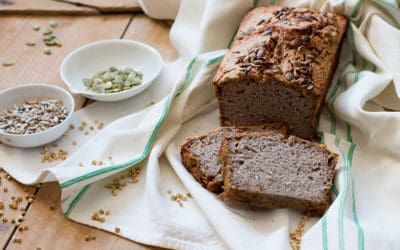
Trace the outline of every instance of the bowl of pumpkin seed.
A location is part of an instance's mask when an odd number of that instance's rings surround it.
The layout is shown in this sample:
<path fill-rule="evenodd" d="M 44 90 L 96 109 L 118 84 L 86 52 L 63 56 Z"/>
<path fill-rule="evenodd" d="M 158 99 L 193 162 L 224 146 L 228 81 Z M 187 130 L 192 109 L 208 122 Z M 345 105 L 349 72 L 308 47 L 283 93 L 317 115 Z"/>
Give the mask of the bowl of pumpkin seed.
<path fill-rule="evenodd" d="M 70 53 L 64 60 L 61 66 L 60 73 L 62 79 L 68 86 L 71 92 L 75 94 L 80 94 L 92 99 L 99 101 L 118 101 L 130 98 L 140 93 L 150 86 L 162 70 L 163 62 L 161 55 L 155 49 L 148 45 L 140 42 L 128 40 L 115 39 L 95 42 L 81 47 Z"/>

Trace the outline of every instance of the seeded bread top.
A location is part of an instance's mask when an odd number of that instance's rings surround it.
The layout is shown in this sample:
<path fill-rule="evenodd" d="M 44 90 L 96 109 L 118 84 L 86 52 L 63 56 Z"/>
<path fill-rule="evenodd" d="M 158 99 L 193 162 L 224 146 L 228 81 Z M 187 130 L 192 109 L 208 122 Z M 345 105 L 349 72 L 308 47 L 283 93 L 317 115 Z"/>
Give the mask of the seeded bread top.
<path fill-rule="evenodd" d="M 304 8 L 292 8 L 277 6 L 262 6 L 254 9 L 247 14 L 242 21 L 234 42 L 224 58 L 214 79 L 215 86 L 223 85 L 226 81 L 237 80 L 249 80 L 264 81 L 270 78 L 301 89 L 303 93 L 307 93 L 317 96 L 321 96 L 325 93 L 332 70 L 335 66 L 335 59 L 347 26 L 346 18 L 338 14 L 327 12 L 321 12 L 316 10 Z"/>

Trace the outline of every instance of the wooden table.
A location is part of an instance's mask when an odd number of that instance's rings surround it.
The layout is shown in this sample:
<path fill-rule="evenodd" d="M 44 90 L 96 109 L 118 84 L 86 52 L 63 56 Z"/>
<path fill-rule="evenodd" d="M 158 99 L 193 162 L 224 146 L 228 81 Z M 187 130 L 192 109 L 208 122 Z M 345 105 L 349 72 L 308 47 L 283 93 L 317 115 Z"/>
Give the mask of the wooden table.
<path fill-rule="evenodd" d="M 88 43 L 99 40 L 116 38 L 129 39 L 145 42 L 156 48 L 162 55 L 165 61 L 170 61 L 177 58 L 177 54 L 169 40 L 169 22 L 152 20 L 141 13 L 136 12 L 127 13 L 123 10 L 109 7 L 107 12 L 112 14 L 102 15 L 99 7 L 93 7 L 75 5 L 71 6 L 66 1 L 43 4 L 53 0 L 27 0 L 15 1 L 26 4 L 36 1 L 44 6 L 11 6 L 12 11 L 8 11 L 4 3 L 13 1 L 0 0 L 0 90 L 26 83 L 45 83 L 52 84 L 66 88 L 59 75 L 59 66 L 66 55 L 76 48 Z M 0 219 L 0 246 L 5 249 L 149 249 L 150 247 L 141 245 L 106 232 L 76 223 L 64 217 L 59 206 L 60 196 L 60 189 L 57 183 L 47 183 L 40 186 L 24 186 L 11 179 L 7 178 L 7 173 L 1 170 L 0 199 L 4 205 Z M 62 47 L 52 48 L 52 54 L 46 56 L 43 52 L 44 45 L 41 39 L 41 32 L 37 32 L 32 29 L 32 24 L 38 24 L 42 27 L 47 26 L 52 19 L 59 23 L 55 33 L 63 43 Z M 29 228 L 21 232 L 10 220 L 17 220 L 22 213 L 21 209 L 26 212 L 20 227 L 26 226 Z M 85 97 L 77 95 L 75 99 L 77 109 L 84 107 L 89 102 Z M 13 197 L 22 196 L 23 201 L 19 203 L 17 211 L 8 207 Z M 6 67 L 1 65 L 6 59 L 15 62 L 14 66 Z M 85 241 L 85 235 L 92 234 L 96 236 L 96 240 Z M 37 45 L 31 48 L 24 43 L 31 40 L 36 41 Z M 34 195 L 33 203 L 28 202 L 26 195 Z M 91 0 L 82 0 L 91 3 L 95 2 Z M 68 0 L 73 3 L 78 0 Z M 5 217 L 8 222 L 2 222 Z"/>

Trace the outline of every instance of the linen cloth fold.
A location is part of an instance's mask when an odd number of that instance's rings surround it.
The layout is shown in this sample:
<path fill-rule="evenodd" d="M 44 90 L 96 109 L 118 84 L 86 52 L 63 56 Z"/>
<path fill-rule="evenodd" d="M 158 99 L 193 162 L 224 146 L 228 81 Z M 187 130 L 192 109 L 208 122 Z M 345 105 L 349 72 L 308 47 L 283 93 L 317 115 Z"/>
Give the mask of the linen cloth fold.
<path fill-rule="evenodd" d="M 336 70 L 318 126 L 321 141 L 340 156 L 333 190 L 334 202 L 322 218 L 309 218 L 301 244 L 302 249 L 400 249 L 399 229 L 400 189 L 399 179 L 400 121 L 400 72 L 400 11 L 393 0 L 350 0 L 254 1 L 232 0 L 166 1 L 142 0 L 143 10 L 153 18 L 176 18 L 169 37 L 181 56 L 178 61 L 165 65 L 161 74 L 150 88 L 136 98 L 114 103 L 95 103 L 74 113 L 74 128 L 56 142 L 58 147 L 48 146 L 49 150 L 67 149 L 70 155 L 65 161 L 43 162 L 40 148 L 28 149 L 16 149 L 0 144 L 0 165 L 17 180 L 26 184 L 58 180 L 62 188 L 61 207 L 67 217 L 78 222 L 112 232 L 119 226 L 121 236 L 145 244 L 177 249 L 290 249 L 289 233 L 294 230 L 301 216 L 298 212 L 288 209 L 254 209 L 244 206 L 227 205 L 199 185 L 181 164 L 180 147 L 187 137 L 199 135 L 219 126 L 217 107 L 211 81 L 244 14 L 256 5 L 275 4 L 297 7 L 308 7 L 345 14 L 349 20 L 349 26 Z M 91 219 L 92 214 L 100 208 L 112 211 L 103 224 Z M 170 194 L 189 193 L 193 196 L 181 206 L 170 199 Z M 94 127 L 88 136 L 78 129 L 83 121 Z M 98 123 L 104 123 L 104 128 L 98 130 Z M 73 140 L 79 143 L 75 146 L 71 144 Z"/>

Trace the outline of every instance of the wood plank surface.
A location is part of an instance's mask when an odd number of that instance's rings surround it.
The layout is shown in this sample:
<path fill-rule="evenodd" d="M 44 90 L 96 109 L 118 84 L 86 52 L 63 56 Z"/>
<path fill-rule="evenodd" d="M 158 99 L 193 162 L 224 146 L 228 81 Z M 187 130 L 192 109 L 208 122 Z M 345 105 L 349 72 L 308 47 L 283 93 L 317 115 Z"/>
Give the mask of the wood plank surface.
<path fill-rule="evenodd" d="M 126 239 L 114 235 L 107 232 L 86 226 L 72 221 L 64 217 L 59 204 L 61 192 L 58 183 L 48 183 L 43 185 L 37 195 L 36 199 L 26 214 L 24 224 L 29 226 L 29 230 L 21 232 L 17 231 L 14 237 L 23 241 L 19 243 L 10 242 L 7 249 L 35 249 L 39 247 L 44 250 L 49 249 L 113 249 L 117 250 L 124 249 L 157 249 L 152 247 L 140 245 Z M 94 240 L 86 241 L 84 237 L 88 235 L 93 235 L 97 238 Z"/>
<path fill-rule="evenodd" d="M 66 53 L 83 44 L 97 39 L 114 38 L 122 37 L 123 32 L 128 24 L 129 16 L 112 16 L 108 15 L 96 17 L 39 17 L 10 17 L 6 19 L 0 17 L 0 22 L 7 24 L 5 30 L 0 29 L 0 49 L 5 48 L 12 50 L 0 55 L 0 63 L 4 60 L 15 60 L 16 64 L 9 68 L 5 68 L 0 65 L 0 90 L 18 84 L 29 81 L 46 79 L 54 84 L 65 87 L 58 75 L 58 67 Z M 2 235 L 0 239 L 0 247 L 4 245 L 10 239 L 6 249 L 35 249 L 39 247 L 43 249 L 156 249 L 156 248 L 135 243 L 107 232 L 76 223 L 64 217 L 59 207 L 60 197 L 60 189 L 57 183 L 49 183 L 43 185 L 37 192 L 37 197 L 34 202 L 29 208 L 25 216 L 24 225 L 28 226 L 28 230 L 21 232 L 12 227 L 0 223 L 0 228 Z M 136 15 L 132 20 L 123 38 L 141 41 L 148 43 L 160 51 L 165 61 L 171 61 L 177 58 L 177 53 L 169 41 L 169 33 L 170 25 L 164 21 L 155 21 L 143 15 Z M 31 25 L 36 22 L 43 26 L 53 19 L 58 21 L 60 27 L 54 31 L 64 44 L 60 49 L 56 48 L 50 57 L 42 55 L 42 47 L 23 47 L 26 39 L 33 37 L 37 38 L 41 36 L 31 31 Z M 96 235 L 96 240 L 87 242 L 84 237 L 89 234 Z M 77 97 L 78 102 L 77 109 L 83 105 L 84 98 Z M 11 188 L 18 189 L 18 183 L 10 183 Z M 0 191 L 0 199 L 7 199 L 5 195 Z M 57 69 L 57 73 L 49 72 L 49 68 Z M 56 210 L 49 209 L 54 204 L 58 205 Z M 14 242 L 12 238 L 21 239 L 20 243 Z M 29 71 L 21 76 L 17 75 L 23 71 Z M 26 33 L 17 31 L 22 27 Z M 93 29 L 93 27 L 103 27 L 100 29 Z M 18 45 L 14 44 L 19 40 Z M 8 38 L 4 38 L 5 34 Z"/>
<path fill-rule="evenodd" d="M 36 187 L 31 186 L 27 186 L 20 184 L 14 180 L 11 179 L 7 180 L 7 175 L 4 171 L 0 171 L 0 175 L 1 179 L 0 184 L 0 200 L 2 205 L 0 205 L 0 213 L 2 214 L 0 217 L 0 246 L 5 246 L 11 237 L 13 233 L 16 229 L 15 225 L 10 221 L 15 220 L 17 221 L 22 212 L 21 209 L 25 210 L 28 206 L 28 202 L 25 195 L 31 195 L 35 193 Z M 18 209 L 13 209 L 8 206 L 13 203 L 12 196 L 17 197 L 22 197 L 22 201 L 18 203 Z"/>
<path fill-rule="evenodd" d="M 132 15 L 107 15 L 105 16 L 60 16 L 56 17 L 50 16 L 43 17 L 35 16 L 9 16 L 1 17 L 0 42 L 0 76 L 0 90 L 21 84 L 32 83 L 48 83 L 67 88 L 61 79 L 59 73 L 60 66 L 64 58 L 73 50 L 85 44 L 99 40 L 105 39 L 120 38 Z M 57 20 L 58 26 L 53 32 L 59 39 L 63 43 L 62 47 L 52 47 L 52 55 L 47 55 L 43 53 L 44 44 L 42 41 L 42 30 L 49 25 L 50 20 Z M 75 96 L 76 108 L 81 108 L 85 101 L 85 98 L 81 96 Z M 14 65 L 7 67 L 2 66 L 2 63 L 8 60 L 14 62 Z M 35 24 L 41 25 L 41 31 L 34 31 L 31 27 Z M 32 47 L 24 45 L 28 41 L 33 41 L 37 44 Z"/>
<path fill-rule="evenodd" d="M 143 14 L 138 14 L 133 17 L 132 21 L 125 34 L 124 39 L 129 39 L 147 43 L 152 46 L 159 51 L 165 61 L 169 62 L 174 60 L 178 58 L 178 53 L 172 45 L 169 38 L 169 32 L 171 25 L 171 21 L 155 20 L 149 18 Z"/>
<path fill-rule="evenodd" d="M 140 4 L 139 4 L 138 0 L 100 0 L 102 1 L 96 0 L 53 0 L 56 1 L 68 3 L 75 4 L 79 6 L 84 6 L 96 9 L 97 10 L 102 13 L 125 13 L 140 12 L 141 10 Z"/>
<path fill-rule="evenodd" d="M 38 15 L 50 15 L 48 14 L 57 15 L 69 15 L 73 14 L 86 15 L 96 15 L 101 13 L 94 8 L 92 8 L 85 6 L 80 6 L 73 4 L 51 0 L 0 0 L 0 14 L 15 14 Z"/>
<path fill-rule="evenodd" d="M 0 51 L 3 51 L 0 55 L 0 90 L 27 83 L 47 83 L 52 84 L 66 88 L 59 75 L 59 68 L 64 57 L 74 49 L 87 43 L 103 39 L 120 38 L 123 32 L 131 19 L 131 15 L 109 15 L 105 16 L 76 16 L 72 17 L 68 16 L 57 17 L 49 16 L 44 17 L 34 16 L 4 16 L 0 17 Z M 43 28 L 49 25 L 50 20 L 56 20 L 60 26 L 53 31 L 64 44 L 61 48 L 52 48 L 52 55 L 45 55 L 43 52 L 44 45 L 42 41 L 42 32 L 33 31 L 32 24 L 38 24 Z M 25 195 L 24 187 L 16 182 L 9 182 L 2 176 L 2 185 L 0 191 L 0 200 L 5 201 L 4 205 L 8 205 L 12 195 L 16 196 Z M 15 230 L 15 227 L 9 223 L 11 219 L 17 216 L 16 211 L 5 208 L 3 215 L 10 219 L 7 224 L 0 219 L 0 246 L 4 246 L 8 241 Z M 81 96 L 75 96 L 76 108 L 82 107 L 86 99 Z M 6 67 L 1 65 L 6 59 L 15 62 L 14 66 Z M 25 46 L 25 42 L 30 40 L 37 42 L 36 46 L 32 47 Z M 3 187 L 7 187 L 8 192 L 3 191 Z M 93 27 L 102 27 L 102 29 L 93 29 Z M 31 188 L 31 194 L 36 188 Z M 20 204 L 26 206 L 25 202 Z"/>

